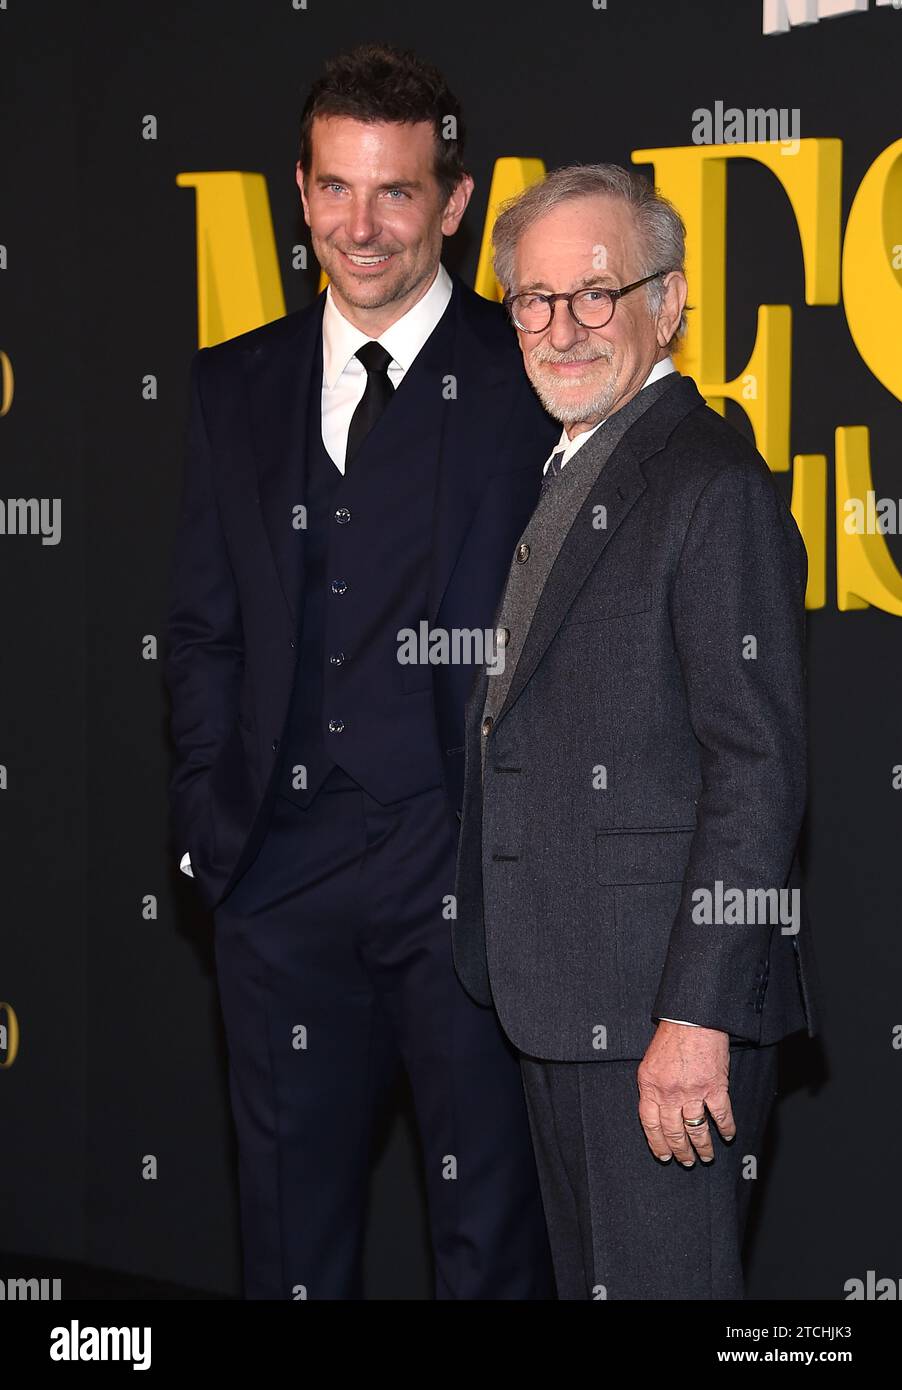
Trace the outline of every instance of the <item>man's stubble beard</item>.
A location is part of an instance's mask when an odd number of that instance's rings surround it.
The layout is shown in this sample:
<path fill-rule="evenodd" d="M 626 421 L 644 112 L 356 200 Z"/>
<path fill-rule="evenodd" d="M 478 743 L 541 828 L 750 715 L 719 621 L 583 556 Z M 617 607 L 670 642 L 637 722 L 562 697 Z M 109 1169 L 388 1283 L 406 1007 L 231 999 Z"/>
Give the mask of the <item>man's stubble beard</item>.
<path fill-rule="evenodd" d="M 318 253 L 314 244 L 314 253 L 342 298 L 354 308 L 364 310 L 384 308 L 397 301 L 403 299 L 425 280 L 432 280 L 437 270 L 437 260 L 425 271 L 417 277 L 404 275 L 403 270 L 400 278 L 387 279 L 383 282 L 373 278 L 357 281 L 340 260 L 341 252 L 336 248 L 330 248 L 333 253 L 333 267 L 339 270 L 335 275 L 324 257 Z M 384 250 L 376 251 L 362 248 L 354 254 L 367 255 L 384 254 Z M 371 284 L 373 293 L 365 293 L 367 286 Z M 399 250 L 394 250 L 393 255 L 404 254 Z"/>

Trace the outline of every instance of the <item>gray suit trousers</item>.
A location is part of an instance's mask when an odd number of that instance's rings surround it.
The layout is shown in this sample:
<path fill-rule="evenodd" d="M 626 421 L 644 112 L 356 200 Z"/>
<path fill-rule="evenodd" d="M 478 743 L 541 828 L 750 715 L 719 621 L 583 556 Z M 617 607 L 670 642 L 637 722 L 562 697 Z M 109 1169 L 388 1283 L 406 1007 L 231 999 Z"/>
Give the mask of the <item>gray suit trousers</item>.
<path fill-rule="evenodd" d="M 637 1059 L 590 1062 L 551 1062 L 520 1055 L 522 1073 L 559 1300 L 741 1300 L 744 1296 L 741 1251 L 751 1193 L 761 1166 L 762 1143 L 777 1084 L 777 1045 L 730 1047 L 729 1091 L 737 1132 L 730 1144 L 723 1142 L 709 1117 L 715 1156 L 713 1163 L 683 1167 L 675 1157 L 662 1164 L 652 1153 L 638 1118 Z"/>

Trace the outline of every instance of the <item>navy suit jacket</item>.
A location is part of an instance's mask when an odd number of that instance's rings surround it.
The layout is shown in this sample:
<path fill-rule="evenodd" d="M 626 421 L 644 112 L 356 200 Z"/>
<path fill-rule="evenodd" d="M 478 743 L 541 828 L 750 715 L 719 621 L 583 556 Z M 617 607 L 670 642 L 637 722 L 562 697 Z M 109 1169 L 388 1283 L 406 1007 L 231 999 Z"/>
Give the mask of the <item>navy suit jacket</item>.
<path fill-rule="evenodd" d="M 165 672 L 171 696 L 176 763 L 169 790 L 176 852 L 187 851 L 203 902 L 212 910 L 251 860 L 265 830 L 269 798 L 298 657 L 297 627 L 303 601 L 304 530 L 291 525 L 292 508 L 303 502 L 308 411 L 320 412 L 320 399 L 309 399 L 313 356 L 322 328 L 325 291 L 310 306 L 210 348 L 202 348 L 192 357 L 187 455 L 179 523 L 172 558 Z M 434 385 L 448 400 L 439 464 L 427 613 L 431 628 L 490 628 L 514 546 L 537 501 L 543 465 L 560 432 L 536 400 L 523 370 L 517 340 L 500 305 L 482 299 L 455 276 L 447 313 L 455 316 L 455 355 Z M 432 666 L 436 720 L 451 821 L 457 832 L 462 796 L 465 703 L 475 674 L 472 665 Z"/>

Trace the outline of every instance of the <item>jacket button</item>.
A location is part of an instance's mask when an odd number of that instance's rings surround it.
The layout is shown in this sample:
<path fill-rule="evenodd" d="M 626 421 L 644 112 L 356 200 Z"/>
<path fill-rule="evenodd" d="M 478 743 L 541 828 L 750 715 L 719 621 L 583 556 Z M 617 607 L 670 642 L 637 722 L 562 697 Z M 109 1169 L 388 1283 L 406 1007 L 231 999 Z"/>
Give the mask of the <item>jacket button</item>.
<path fill-rule="evenodd" d="M 330 586 L 333 594 L 340 595 L 344 594 L 347 591 L 348 585 L 346 581 L 342 579 L 337 579 L 332 581 Z"/>
<path fill-rule="evenodd" d="M 289 645 L 291 649 L 295 649 L 295 642 L 292 638 L 289 642 Z"/>
<path fill-rule="evenodd" d="M 341 507 L 336 510 L 334 514 L 336 522 L 341 525 L 347 524 L 351 519 L 351 514 L 348 508 L 344 507 Z"/>
<path fill-rule="evenodd" d="M 272 750 L 275 751 L 277 750 L 279 742 L 278 738 L 272 740 Z"/>
<path fill-rule="evenodd" d="M 529 556 L 530 552 L 530 548 L 529 544 L 525 542 L 521 542 L 517 547 L 516 558 L 519 563 L 525 563 Z"/>
<path fill-rule="evenodd" d="M 331 719 L 328 724 L 329 733 L 340 733 L 345 727 L 343 719 Z"/>
<path fill-rule="evenodd" d="M 342 665 L 345 659 L 343 652 L 338 652 L 330 655 L 329 661 L 331 665 L 336 666 Z"/>
<path fill-rule="evenodd" d="M 491 716 L 487 716 L 482 723 L 482 733 L 484 736 L 489 734 L 493 726 L 493 719 Z"/>

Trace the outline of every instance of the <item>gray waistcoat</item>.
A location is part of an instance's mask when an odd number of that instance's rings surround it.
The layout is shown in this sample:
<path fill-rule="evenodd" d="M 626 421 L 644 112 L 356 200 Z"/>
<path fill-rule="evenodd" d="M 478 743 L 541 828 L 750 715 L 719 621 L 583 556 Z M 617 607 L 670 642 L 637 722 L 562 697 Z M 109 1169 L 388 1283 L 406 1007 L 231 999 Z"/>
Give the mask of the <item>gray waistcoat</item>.
<path fill-rule="evenodd" d="M 496 628 L 506 629 L 508 635 L 503 648 L 504 668 L 489 677 L 483 715 L 494 717 L 503 705 L 540 597 L 565 538 L 603 467 L 629 428 L 662 395 L 680 380 L 680 373 L 673 372 L 644 388 L 628 403 L 605 420 L 544 491 L 518 543 L 496 618 Z M 482 740 L 483 770 L 486 741 Z M 525 561 L 516 558 L 525 554 Z"/>

